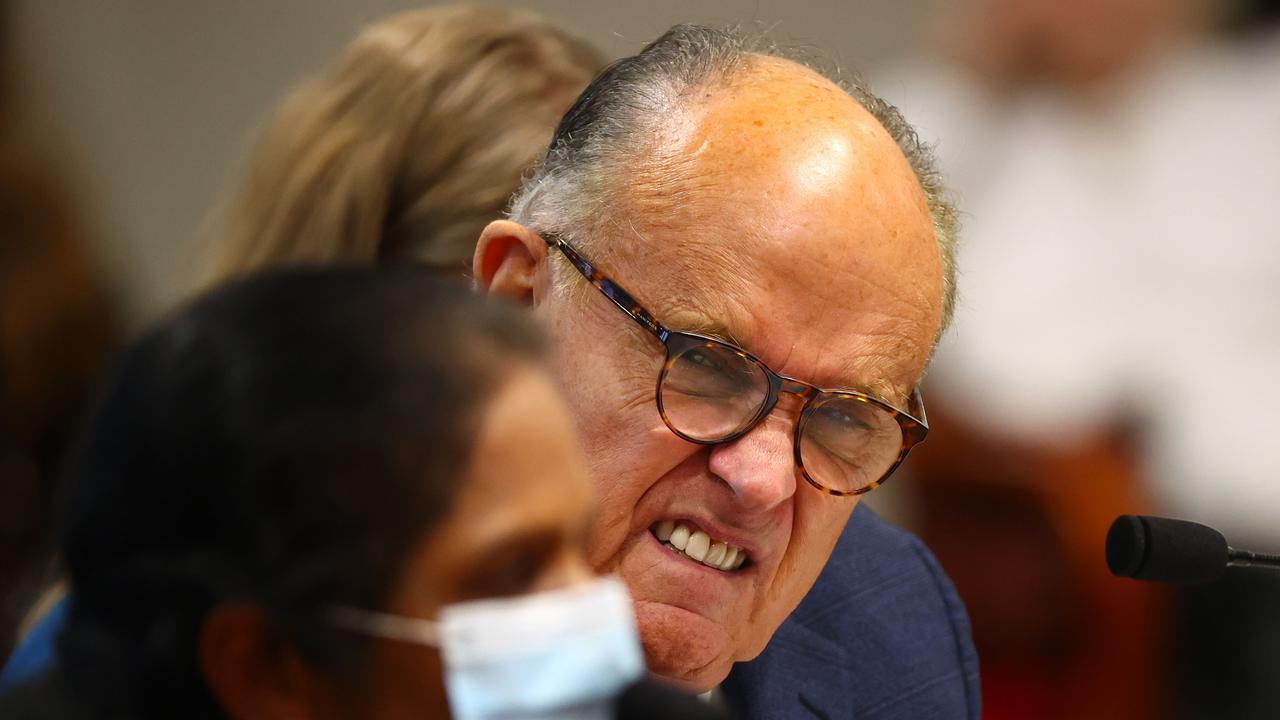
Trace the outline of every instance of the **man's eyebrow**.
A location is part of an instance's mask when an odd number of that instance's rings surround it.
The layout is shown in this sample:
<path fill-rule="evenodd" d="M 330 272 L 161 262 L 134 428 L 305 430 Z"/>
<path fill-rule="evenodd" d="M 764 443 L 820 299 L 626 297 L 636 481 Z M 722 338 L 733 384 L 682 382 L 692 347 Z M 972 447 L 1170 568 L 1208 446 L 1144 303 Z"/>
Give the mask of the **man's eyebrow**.
<path fill-rule="evenodd" d="M 745 348 L 744 342 L 722 322 L 691 313 L 678 319 L 681 320 L 670 329 L 702 335 L 740 347 Z"/>
<path fill-rule="evenodd" d="M 906 399 L 911 394 L 909 390 L 905 392 L 887 380 L 880 379 L 860 384 L 856 389 L 862 393 L 901 409 L 906 409 Z"/>
<path fill-rule="evenodd" d="M 878 400 L 900 410 L 907 409 L 913 387 L 904 389 L 891 381 L 881 377 L 876 377 L 871 379 L 859 380 L 849 383 L 838 383 L 834 385 L 822 385 L 820 388 L 831 391 L 854 391 Z M 843 368 L 840 376 L 846 378 L 856 378 L 867 373 L 867 368 L 855 360 L 843 364 Z"/>

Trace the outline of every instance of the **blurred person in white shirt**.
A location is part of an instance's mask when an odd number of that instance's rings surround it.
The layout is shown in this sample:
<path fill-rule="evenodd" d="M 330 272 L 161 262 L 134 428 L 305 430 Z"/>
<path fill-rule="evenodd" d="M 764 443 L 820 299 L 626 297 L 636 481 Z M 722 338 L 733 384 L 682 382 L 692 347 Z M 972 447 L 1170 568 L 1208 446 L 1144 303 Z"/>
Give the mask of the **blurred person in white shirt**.
<path fill-rule="evenodd" d="M 1273 28 L 1227 39 L 1213 34 L 1230 8 L 1189 0 L 1075 0 L 1050 4 L 1023 0 L 968 0 L 950 4 L 934 28 L 940 54 L 899 66 L 881 78 L 880 89 L 916 121 L 924 140 L 935 142 L 944 170 L 967 211 L 963 287 L 952 335 L 940 345 L 930 387 L 935 401 L 987 435 L 1014 446 L 1071 454 L 1110 428 L 1136 421 L 1135 462 L 1156 510 L 1213 524 L 1237 546 L 1280 549 L 1280 446 L 1266 437 L 1280 422 L 1280 265 L 1280 34 Z M 1280 591 L 1263 577 L 1241 576 L 1185 595 L 1185 673 L 1197 678 L 1177 704 L 1191 716 L 1207 705 L 1216 717 L 1278 716 L 1277 687 L 1259 675 L 1280 652 Z M 1240 630 L 1207 631 L 1199 615 L 1238 618 Z M 1215 675 L 1234 684 L 1233 692 L 1217 694 Z"/>

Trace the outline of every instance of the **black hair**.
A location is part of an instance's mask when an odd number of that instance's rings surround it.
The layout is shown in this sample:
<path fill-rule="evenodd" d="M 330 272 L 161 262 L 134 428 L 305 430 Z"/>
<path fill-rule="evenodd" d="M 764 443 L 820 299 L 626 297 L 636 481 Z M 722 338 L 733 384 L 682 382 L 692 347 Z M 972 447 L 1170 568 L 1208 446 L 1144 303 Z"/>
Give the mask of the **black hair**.
<path fill-rule="evenodd" d="M 131 348 L 109 384 L 68 473 L 60 549 L 71 583 L 72 605 L 59 648 L 62 673 L 90 706 L 140 717 L 222 717 L 196 665 L 196 642 L 204 616 L 221 601 L 246 600 L 263 609 L 275 634 L 317 668 L 350 677 L 367 643 L 318 622 L 331 604 L 382 608 L 409 552 L 446 513 L 467 467 L 481 412 L 513 368 L 541 361 L 545 341 L 518 310 L 475 296 L 460 283 L 406 267 L 376 269 L 297 269 L 258 276 L 214 292 L 170 317 Z"/>

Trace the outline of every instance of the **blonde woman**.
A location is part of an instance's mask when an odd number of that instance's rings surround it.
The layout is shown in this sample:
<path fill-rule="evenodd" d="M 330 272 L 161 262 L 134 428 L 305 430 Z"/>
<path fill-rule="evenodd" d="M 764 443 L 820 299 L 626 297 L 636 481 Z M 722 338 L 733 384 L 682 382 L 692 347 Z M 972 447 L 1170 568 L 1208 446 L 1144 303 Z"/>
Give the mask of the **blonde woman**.
<path fill-rule="evenodd" d="M 329 68 L 294 91 L 279 107 L 253 150 L 245 178 L 218 232 L 226 242 L 214 275 L 217 280 L 272 265 L 409 259 L 448 271 L 465 271 L 481 229 L 502 211 L 526 171 L 543 152 L 561 115 L 605 63 L 599 51 L 528 11 L 455 5 L 399 13 L 366 27 Z"/>

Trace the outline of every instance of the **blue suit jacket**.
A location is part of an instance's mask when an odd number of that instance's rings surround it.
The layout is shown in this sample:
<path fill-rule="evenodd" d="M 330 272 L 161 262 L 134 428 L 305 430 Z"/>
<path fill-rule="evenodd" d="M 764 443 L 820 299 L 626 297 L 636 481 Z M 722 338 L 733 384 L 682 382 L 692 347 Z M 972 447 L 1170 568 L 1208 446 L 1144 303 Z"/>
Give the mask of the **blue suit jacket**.
<path fill-rule="evenodd" d="M 13 651 L 0 673 L 0 693 L 22 682 L 32 678 L 54 665 L 56 638 L 66 620 L 68 609 L 68 600 L 64 597 L 45 615 Z"/>
<path fill-rule="evenodd" d="M 860 505 L 843 533 L 827 565 L 814 587 L 756 660 L 738 664 L 723 685 L 724 694 L 744 720 L 806 718 L 877 720 L 899 718 L 915 720 L 979 718 L 977 661 L 964 608 L 934 558 L 918 539 L 881 521 L 870 509 Z M 0 690 L 51 666 L 54 635 L 64 621 L 65 599 L 58 609 L 45 618 L 14 654 L 0 679 Z"/>
<path fill-rule="evenodd" d="M 934 557 L 919 539 L 884 522 L 864 505 L 859 505 L 841 536 L 829 562 L 812 589 L 755 660 L 736 665 L 722 687 L 726 698 L 744 720 L 836 719 L 881 720 L 979 719 L 980 715 L 977 657 L 964 607 Z"/>

